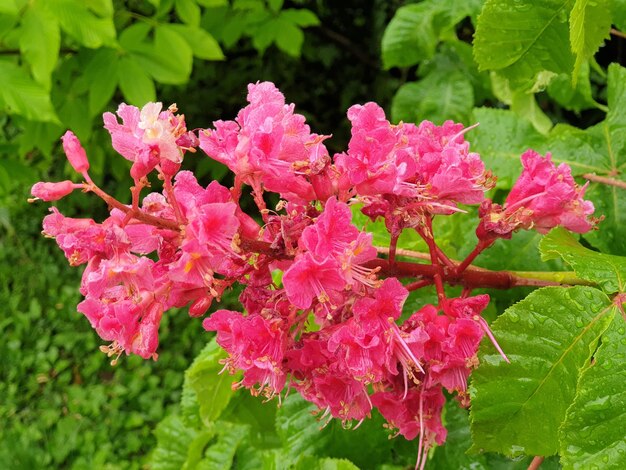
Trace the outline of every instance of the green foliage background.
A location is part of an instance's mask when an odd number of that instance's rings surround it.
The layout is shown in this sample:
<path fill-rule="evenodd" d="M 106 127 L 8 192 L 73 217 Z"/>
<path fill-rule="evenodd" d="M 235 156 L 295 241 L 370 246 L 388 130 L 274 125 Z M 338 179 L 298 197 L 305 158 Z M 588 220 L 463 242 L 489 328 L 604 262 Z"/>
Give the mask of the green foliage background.
<path fill-rule="evenodd" d="M 576 177 L 590 173 L 624 180 L 626 133 L 626 69 L 619 67 L 626 41 L 609 29 L 626 30 L 626 3 L 622 0 L 426 0 L 420 1 L 228 0 L 0 0 L 0 325 L 2 364 L 0 375 L 0 468 L 245 468 L 396 469 L 413 465 L 416 446 L 400 439 L 388 440 L 378 414 L 356 431 L 344 431 L 334 421 L 321 431 L 310 406 L 293 393 L 279 410 L 241 392 L 231 393 L 229 376 L 218 376 L 220 352 L 197 320 L 178 310 L 164 316 L 159 361 L 150 362 L 129 356 L 113 369 L 98 350 L 99 338 L 77 312 L 79 273 L 70 269 L 54 245 L 38 237 L 45 206 L 25 204 L 32 183 L 74 177 L 59 147 L 59 136 L 69 127 L 80 137 L 89 154 L 95 181 L 123 200 L 127 200 L 129 163 L 113 153 L 99 116 L 123 101 L 140 106 L 151 100 L 177 104 L 191 128 L 208 127 L 212 120 L 232 118 L 244 103 L 246 83 L 272 79 L 318 133 L 331 134 L 330 151 L 342 151 L 350 135 L 345 110 L 354 103 L 378 101 L 394 120 L 481 123 L 467 137 L 499 179 L 492 196 L 500 200 L 519 175 L 518 156 L 530 146 L 541 152 L 552 151 L 554 162 L 569 162 Z M 626 289 L 621 280 L 626 269 L 625 190 L 593 183 L 586 192 L 604 218 L 601 229 L 579 240 L 558 231 L 545 237 L 532 233 L 517 233 L 511 243 L 500 243 L 476 260 L 483 268 L 539 271 L 571 268 L 598 287 L 536 291 L 495 320 L 493 328 L 506 351 L 518 359 L 519 369 L 511 371 L 486 344 L 471 390 L 474 404 L 471 417 L 451 401 L 445 413 L 449 444 L 434 451 L 428 468 L 525 468 L 533 454 L 550 456 L 541 468 L 626 467 L 620 424 L 604 427 L 597 416 L 622 416 L 626 411 L 623 395 L 625 346 L 623 322 L 609 298 Z M 456 216 L 435 221 L 437 235 L 447 253 L 461 259 L 475 244 L 474 228 Z M 67 215 L 105 216 L 98 200 L 72 195 L 58 204 Z M 228 178 L 224 167 L 198 155 L 184 162 L 204 180 Z M 531 292 L 522 289 L 492 294 L 491 320 Z M 426 288 L 411 295 L 406 312 L 433 300 L 432 292 Z M 559 331 L 560 346 L 522 353 L 526 345 L 547 343 Z M 405 233 L 399 242 L 403 248 L 425 249 L 415 237 Z M 389 243 L 382 224 L 368 224 L 379 244 Z M 510 400 L 523 402 L 521 415 L 514 407 L 489 407 Z M 559 405 L 544 412 L 556 389 L 563 397 Z M 550 368 L 527 366 L 538 357 Z M 526 383 L 539 383 L 536 392 L 527 393 Z M 236 291 L 224 300 L 235 309 Z M 618 398 L 604 399 L 607 388 Z"/>

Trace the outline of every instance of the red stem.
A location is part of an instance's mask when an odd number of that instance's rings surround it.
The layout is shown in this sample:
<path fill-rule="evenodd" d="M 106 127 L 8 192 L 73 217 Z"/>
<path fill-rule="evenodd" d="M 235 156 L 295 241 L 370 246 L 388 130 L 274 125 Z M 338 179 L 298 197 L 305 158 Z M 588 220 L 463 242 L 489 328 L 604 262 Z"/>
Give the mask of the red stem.
<path fill-rule="evenodd" d="M 493 240 L 487 241 L 479 240 L 476 246 L 472 251 L 456 268 L 456 274 L 459 275 L 469 266 L 480 253 L 491 246 L 494 242 Z"/>
<path fill-rule="evenodd" d="M 626 190 L 626 182 L 619 180 L 613 178 L 600 176 L 591 173 L 587 173 L 582 175 L 582 177 L 588 180 L 599 183 L 612 186 L 618 187 Z"/>
<path fill-rule="evenodd" d="M 106 202 L 111 207 L 117 208 L 127 214 L 131 213 L 133 218 L 145 223 L 159 227 L 178 231 L 180 230 L 180 226 L 177 222 L 159 217 L 157 217 L 147 214 L 141 210 L 133 210 L 132 208 L 125 205 L 102 190 L 91 181 L 90 180 L 86 186 L 85 184 L 85 190 L 93 192 Z"/>
<path fill-rule="evenodd" d="M 425 227 L 417 231 L 427 243 L 431 257 L 432 266 L 435 270 L 433 277 L 434 282 L 436 287 L 439 305 L 442 306 L 446 298 L 443 282 L 443 272 L 439 263 L 439 258 L 438 247 L 434 239 L 432 229 L 432 219 L 429 217 L 425 217 Z"/>
<path fill-rule="evenodd" d="M 389 262 L 392 266 L 395 262 L 396 253 L 397 247 L 397 242 L 399 237 L 399 233 L 398 235 L 394 235 L 392 234 L 391 236 L 389 250 Z"/>
<path fill-rule="evenodd" d="M 541 456 L 535 456 L 531 462 L 528 468 L 528 470 L 537 470 L 543 462 L 545 457 Z"/>

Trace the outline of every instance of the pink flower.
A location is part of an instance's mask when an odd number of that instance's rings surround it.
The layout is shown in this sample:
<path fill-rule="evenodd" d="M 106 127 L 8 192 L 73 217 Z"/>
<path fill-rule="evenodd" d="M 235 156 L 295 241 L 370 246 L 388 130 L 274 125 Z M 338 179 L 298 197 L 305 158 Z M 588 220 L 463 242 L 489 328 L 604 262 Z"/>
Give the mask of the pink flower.
<path fill-rule="evenodd" d="M 71 165 L 75 171 L 81 174 L 89 170 L 89 163 L 85 151 L 80 142 L 73 132 L 68 130 L 62 137 L 62 140 L 64 151 Z"/>
<path fill-rule="evenodd" d="M 104 127 L 111 133 L 113 148 L 125 158 L 134 162 L 131 171 L 133 178 L 137 180 L 145 176 L 157 166 L 161 164 L 163 170 L 170 176 L 179 169 L 179 165 L 182 161 L 184 152 L 191 147 L 195 146 L 197 138 L 190 132 L 186 130 L 184 116 L 175 115 L 176 108 L 173 106 L 162 112 L 162 103 L 148 103 L 140 110 L 133 106 L 122 104 L 118 107 L 117 114 L 122 120 L 122 125 L 112 113 L 103 113 Z"/>
<path fill-rule="evenodd" d="M 282 367 L 283 359 L 288 339 L 282 328 L 282 322 L 277 319 L 267 319 L 257 315 L 244 316 L 238 312 L 219 310 L 203 321 L 203 327 L 208 331 L 217 331 L 217 343 L 229 353 L 227 365 L 233 374 L 236 369 L 244 370 L 244 378 L 240 384 L 250 389 L 255 395 L 261 393 L 269 397 L 281 392 L 285 384 L 286 375 Z M 258 385 L 258 390 L 253 390 L 254 385 Z"/>
<path fill-rule="evenodd" d="M 310 253 L 306 253 L 300 257 L 284 272 L 283 284 L 289 299 L 296 307 L 307 310 L 315 299 L 326 307 L 328 316 L 335 306 L 332 300 L 337 298 L 337 294 L 345 287 L 346 282 L 341 274 L 341 270 L 337 261 L 330 257 L 320 260 L 315 259 Z"/>
<path fill-rule="evenodd" d="M 322 144 L 320 136 L 311 133 L 303 116 L 294 113 L 294 104 L 287 105 L 281 92 L 270 81 L 248 85 L 248 99 L 249 105 L 240 111 L 235 121 L 214 121 L 215 129 L 208 129 L 200 133 L 200 147 L 211 157 L 225 164 L 237 175 L 241 182 L 251 185 L 256 192 L 261 193 L 263 188 L 279 193 L 283 199 L 297 201 L 310 201 L 315 199 L 316 195 L 303 170 L 328 153 Z"/>
<path fill-rule="evenodd" d="M 556 168 L 549 153 L 544 157 L 532 150 L 528 150 L 522 156 L 523 171 L 510 192 L 503 207 L 486 200 L 480 210 L 481 222 L 476 234 L 482 239 L 509 238 L 512 232 L 518 229 L 534 229 L 541 233 L 547 233 L 550 229 L 560 225 L 569 230 L 579 233 L 584 233 L 592 229 L 595 221 L 589 217 L 595 211 L 592 203 L 583 199 L 586 186 L 580 187 L 574 182 L 569 165 L 562 163 Z"/>
<path fill-rule="evenodd" d="M 71 193 L 75 189 L 83 186 L 72 183 L 74 182 L 68 180 L 60 182 L 39 182 L 33 185 L 31 189 L 31 194 L 37 199 L 45 201 L 55 201 L 60 199 Z M 33 202 L 34 200 L 29 201 Z"/>

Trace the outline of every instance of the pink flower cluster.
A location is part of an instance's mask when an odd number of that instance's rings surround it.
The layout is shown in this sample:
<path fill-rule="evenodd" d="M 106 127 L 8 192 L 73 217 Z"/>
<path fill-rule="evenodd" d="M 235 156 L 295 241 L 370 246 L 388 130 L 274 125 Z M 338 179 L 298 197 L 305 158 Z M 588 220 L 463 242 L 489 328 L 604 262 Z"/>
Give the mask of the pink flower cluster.
<path fill-rule="evenodd" d="M 505 237 L 518 228 L 546 230 L 559 224 L 576 231 L 589 230 L 592 204 L 581 199 L 584 191 L 576 186 L 567 167 L 555 165 L 530 151 L 523 155 L 524 172 L 503 206 L 491 203 L 484 195 L 494 180 L 477 154 L 470 152 L 463 126 L 452 122 L 390 125 L 381 108 L 372 102 L 348 109 L 353 134 L 347 151 L 331 158 L 323 142 L 326 137 L 314 134 L 271 82 L 248 85 L 248 104 L 233 121 L 216 121 L 213 129 L 190 132 L 173 106 L 164 112 L 160 103 L 149 103 L 141 109 L 121 104 L 117 113 L 122 122 L 109 112 L 103 116 L 116 150 L 132 163 L 131 171 L 135 184 L 130 205 L 123 204 L 105 193 L 91 180 L 86 152 L 70 131 L 63 138 L 65 152 L 73 168 L 84 177 L 85 182 L 37 183 L 31 190 L 36 199 L 56 200 L 77 189 L 95 193 L 110 205 L 110 216 L 102 222 L 64 217 L 55 207 L 44 221 L 44 234 L 55 238 L 72 266 L 86 264 L 80 289 L 86 299 L 77 306 L 108 345 L 101 348 L 111 357 L 131 353 L 156 360 L 160 318 L 169 308 L 187 306 L 191 316 L 203 316 L 235 281 L 245 286 L 240 298 L 244 313 L 220 309 L 203 320 L 204 329 L 217 332 L 217 341 L 228 353 L 225 369 L 244 372 L 239 385 L 270 398 L 292 387 L 330 417 L 360 422 L 376 407 L 398 433 L 409 439 L 420 438 L 420 462 L 424 463 L 427 448 L 446 439 L 440 413 L 445 402 L 444 389 L 455 395 L 462 406 L 468 406 L 467 377 L 478 364 L 477 349 L 485 333 L 497 344 L 481 314 L 489 302 L 488 295 L 471 296 L 468 285 L 460 298 L 448 298 L 442 284 L 446 274 L 441 265 L 453 263 L 438 248 L 430 228 L 433 217 L 462 211 L 458 204 L 481 204 L 481 232 L 486 237 Z M 352 224 L 353 202 L 363 203 L 363 212 L 372 218 L 383 217 L 394 241 L 403 229 L 415 230 L 429 245 L 432 266 L 415 265 L 414 283 L 404 286 L 396 277 L 396 259 L 381 259 L 369 233 Z M 229 189 L 214 181 L 204 188 L 189 171 L 181 171 L 183 156 L 197 146 L 235 172 L 235 186 Z M 416 312 L 403 312 L 403 304 L 416 285 L 436 284 L 439 305 L 425 305 Z M 245 185 L 250 186 L 264 225 L 242 211 L 239 201 Z M 163 182 L 163 189 L 140 197 L 154 171 Z M 282 198 L 274 211 L 266 208 L 264 192 L 275 192 Z M 463 271 L 457 268 L 454 280 L 459 281 Z"/>

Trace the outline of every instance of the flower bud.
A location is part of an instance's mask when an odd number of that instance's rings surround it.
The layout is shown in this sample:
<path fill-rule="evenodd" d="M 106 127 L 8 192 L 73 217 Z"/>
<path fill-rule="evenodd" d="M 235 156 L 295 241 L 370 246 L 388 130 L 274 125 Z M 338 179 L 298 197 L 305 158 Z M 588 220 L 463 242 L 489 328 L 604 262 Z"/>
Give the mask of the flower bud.
<path fill-rule="evenodd" d="M 74 170 L 80 173 L 82 173 L 89 170 L 89 163 L 85 151 L 80 142 L 73 132 L 68 130 L 62 137 L 63 147 L 67 157 Z"/>
<path fill-rule="evenodd" d="M 37 182 L 31 189 L 31 194 L 36 198 L 45 201 L 53 201 L 58 200 L 69 194 L 76 188 L 72 181 L 67 180 L 65 181 L 55 183 L 51 182 Z"/>

